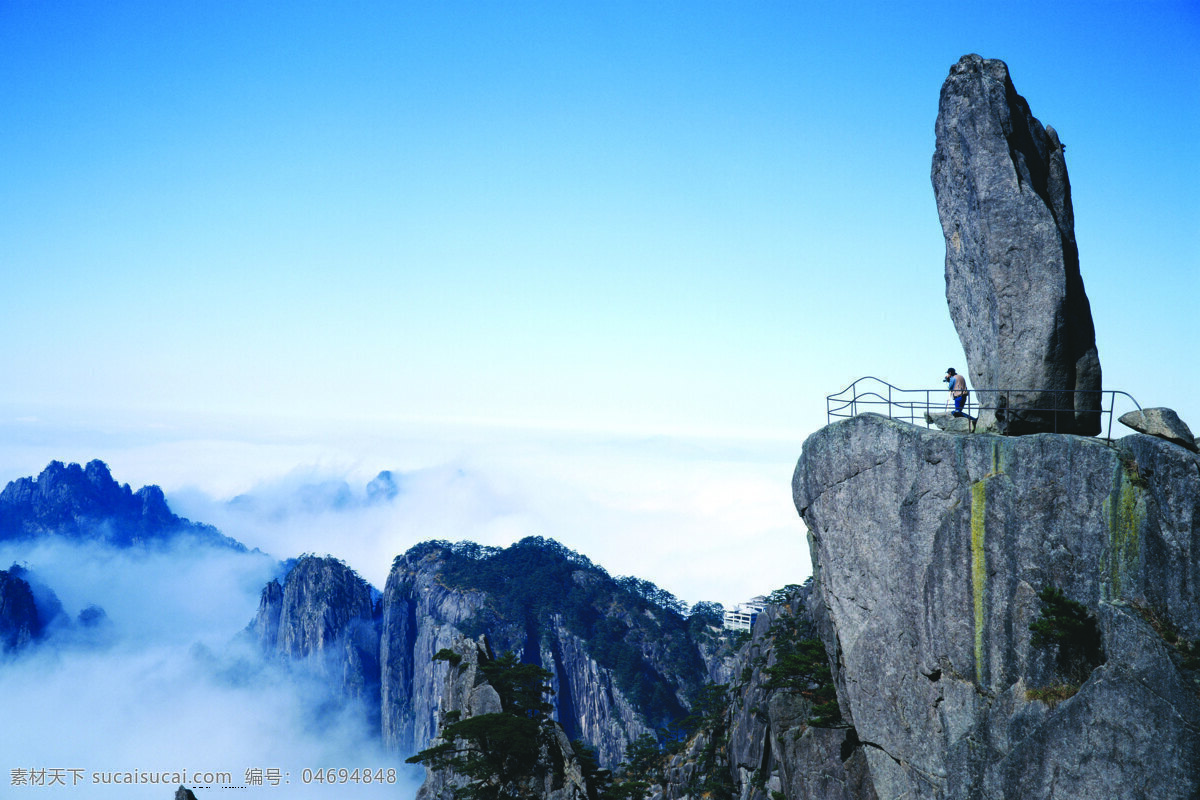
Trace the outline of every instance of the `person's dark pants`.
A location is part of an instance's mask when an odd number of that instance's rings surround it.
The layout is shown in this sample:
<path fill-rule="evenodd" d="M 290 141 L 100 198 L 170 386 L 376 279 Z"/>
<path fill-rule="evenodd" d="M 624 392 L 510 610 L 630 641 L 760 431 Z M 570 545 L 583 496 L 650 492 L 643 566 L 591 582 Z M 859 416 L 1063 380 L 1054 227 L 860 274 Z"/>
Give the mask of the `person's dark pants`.
<path fill-rule="evenodd" d="M 973 421 L 974 417 L 964 413 L 963 409 L 967 398 L 965 394 L 960 396 L 954 396 L 954 401 L 955 409 L 951 416 L 960 417 L 965 417 Z"/>

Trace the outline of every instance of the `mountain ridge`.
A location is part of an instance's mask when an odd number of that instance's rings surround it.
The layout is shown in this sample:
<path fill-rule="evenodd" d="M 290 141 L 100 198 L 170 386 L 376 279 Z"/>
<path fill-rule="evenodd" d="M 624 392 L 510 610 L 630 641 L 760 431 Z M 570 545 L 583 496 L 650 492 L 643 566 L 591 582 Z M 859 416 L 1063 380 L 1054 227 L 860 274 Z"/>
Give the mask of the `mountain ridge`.
<path fill-rule="evenodd" d="M 36 477 L 25 477 L 10 481 L 0 493 L 0 541 L 28 541 L 44 536 L 55 536 L 75 542 L 94 541 L 119 547 L 166 545 L 186 537 L 203 544 L 246 552 L 245 545 L 221 533 L 216 528 L 180 517 L 171 511 L 161 487 L 148 484 L 135 492 L 128 484 L 118 484 L 103 461 L 94 458 L 86 466 L 54 460 Z"/>

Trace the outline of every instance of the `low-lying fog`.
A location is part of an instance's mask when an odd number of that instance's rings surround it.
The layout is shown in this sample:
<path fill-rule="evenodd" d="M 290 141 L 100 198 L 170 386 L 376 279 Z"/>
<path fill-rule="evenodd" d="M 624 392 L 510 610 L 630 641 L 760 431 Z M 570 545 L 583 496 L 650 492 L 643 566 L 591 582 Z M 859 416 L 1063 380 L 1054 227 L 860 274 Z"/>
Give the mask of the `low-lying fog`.
<path fill-rule="evenodd" d="M 238 634 L 255 615 L 261 588 L 273 576 L 278 564 L 266 556 L 184 546 L 161 552 L 114 551 L 104 547 L 43 542 L 32 548 L 0 547 L 0 564 L 22 563 L 58 595 L 69 623 L 59 620 L 41 640 L 0 662 L 0 692 L 5 710 L 0 742 L 7 796 L 61 796 L 115 798 L 171 798 L 179 781 L 203 787 L 202 777 L 237 785 L 264 775 L 264 785 L 241 790 L 239 796 L 336 798 L 347 797 L 411 797 L 422 776 L 397 755 L 384 753 L 356 708 L 330 712 L 325 687 L 305 678 L 303 671 L 267 663 Z M 353 769 L 395 770 L 393 784 L 305 785 L 305 770 Z M 73 620 L 89 605 L 102 606 L 108 619 L 88 628 Z M 225 791 L 197 789 L 198 797 L 223 795 Z M 24 780 L 44 781 L 44 785 L 23 785 Z M 280 786 L 269 785 L 277 773 Z"/>

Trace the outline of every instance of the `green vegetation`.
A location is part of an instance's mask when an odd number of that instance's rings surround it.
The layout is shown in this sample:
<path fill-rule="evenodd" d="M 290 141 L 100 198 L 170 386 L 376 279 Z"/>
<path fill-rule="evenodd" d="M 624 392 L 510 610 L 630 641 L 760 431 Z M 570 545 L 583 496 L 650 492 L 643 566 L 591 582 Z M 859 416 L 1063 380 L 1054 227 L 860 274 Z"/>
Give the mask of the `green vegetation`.
<path fill-rule="evenodd" d="M 510 651 L 497 658 L 480 662 L 479 671 L 500 696 L 502 711 L 463 719 L 459 710 L 445 713 L 439 736 L 441 742 L 406 760 L 410 763 L 422 764 L 436 771 L 450 771 L 456 778 L 467 778 L 467 785 L 454 789 L 454 796 L 463 800 L 533 800 L 537 795 L 534 787 L 549 771 L 556 771 L 561 776 L 564 765 L 561 759 L 548 763 L 540 756 L 554 753 L 550 704 L 545 699 L 553 692 L 548 683 L 552 674 L 536 665 L 523 663 Z M 623 796 L 612 794 L 612 773 L 600 768 L 594 752 L 583 743 L 577 741 L 572 744 L 589 800 L 619 800 Z M 461 656 L 443 648 L 433 659 L 461 663 Z"/>
<path fill-rule="evenodd" d="M 752 633 L 747 630 L 736 629 L 725 631 L 725 635 L 728 640 L 730 648 L 735 651 L 740 650 L 744 645 L 750 641 L 752 637 Z"/>
<path fill-rule="evenodd" d="M 701 688 L 692 699 L 692 707 L 690 713 L 680 722 L 680 727 L 685 737 L 690 737 L 702 729 L 711 728 L 718 724 L 728 712 L 729 705 L 728 684 L 710 684 Z"/>
<path fill-rule="evenodd" d="M 434 661 L 442 660 L 448 662 L 453 667 L 458 667 L 462 660 L 462 656 L 447 648 L 443 648 L 436 653 L 433 657 Z"/>
<path fill-rule="evenodd" d="M 985 542 L 986 528 L 986 483 L 982 480 L 971 485 L 971 574 L 974 617 L 974 646 L 976 681 L 981 686 L 984 681 L 984 643 L 986 579 L 987 575 Z M 994 445 L 993 450 L 994 463 L 999 458 L 998 451 Z"/>
<path fill-rule="evenodd" d="M 1074 684 L 1060 683 L 1045 687 L 1026 690 L 1026 700 L 1036 700 L 1045 703 L 1048 707 L 1053 708 L 1059 703 L 1073 696 L 1078 692 L 1079 686 Z"/>
<path fill-rule="evenodd" d="M 1061 680 L 1045 687 L 1027 689 L 1026 698 L 1043 702 L 1051 708 L 1074 695 L 1093 670 L 1104 662 L 1101 635 L 1095 619 L 1089 615 L 1085 606 L 1069 599 L 1058 587 L 1047 586 L 1038 595 L 1043 605 L 1038 618 L 1030 626 L 1033 636 L 1031 641 L 1034 647 L 1056 648 L 1056 674 Z"/>
<path fill-rule="evenodd" d="M 835 727 L 843 723 L 836 696 L 836 691 L 824 644 L 816 636 L 808 623 L 789 610 L 784 610 L 770 627 L 770 634 L 774 641 L 775 662 L 765 668 L 769 678 L 766 688 L 797 692 L 813 705 L 813 713 L 807 723 L 813 727 Z"/>
<path fill-rule="evenodd" d="M 408 759 L 409 763 L 422 764 L 434 770 L 448 770 L 469 780 L 466 786 L 456 790 L 456 796 L 468 800 L 524 800 L 529 796 L 521 787 L 549 768 L 538 760 L 539 752 L 546 737 L 547 716 L 552 707 L 544 699 L 551 691 L 547 683 L 551 674 L 536 665 L 520 663 L 511 652 L 497 659 L 481 663 L 480 669 L 500 696 L 503 712 L 451 720 L 449 715 L 439 734 L 442 741 Z M 434 658 L 443 657 L 444 649 Z"/>
<path fill-rule="evenodd" d="M 645 777 L 653 783 L 661 782 L 664 753 L 656 737 L 650 734 L 642 734 L 626 747 L 626 753 L 625 772 Z"/>
<path fill-rule="evenodd" d="M 504 628 L 519 631 L 526 637 L 525 646 L 536 645 L 551 615 L 560 615 L 566 628 L 586 644 L 590 656 L 601 666 L 611 671 L 617 686 L 652 726 L 663 726 L 687 714 L 676 694 L 676 686 L 692 692 L 704 681 L 705 671 L 694 643 L 691 631 L 708 625 L 720 608 L 719 604 L 698 604 L 696 621 L 684 617 L 686 607 L 671 594 L 640 578 L 615 578 L 583 556 L 550 539 L 528 537 L 505 549 L 482 547 L 473 543 L 438 543 L 444 563 L 439 576 L 448 587 L 486 592 L 488 608 L 462 627 L 471 636 Z M 521 646 L 520 642 L 506 642 L 510 646 Z"/>
<path fill-rule="evenodd" d="M 644 734 L 626 749 L 626 762 L 619 768 L 611 797 L 623 800 L 643 800 L 665 779 L 665 762 L 669 756 L 687 753 L 688 767 L 679 774 L 690 776 L 688 785 L 675 788 L 683 795 L 711 800 L 731 800 L 736 792 L 728 761 L 730 729 L 733 719 L 744 710 L 739 704 L 746 701 L 745 686 L 759 669 L 765 680 L 761 689 L 799 694 L 814 705 L 808 725 L 827 727 L 844 725 L 836 699 L 832 675 L 823 646 L 803 610 L 808 586 L 789 585 L 770 594 L 776 617 L 768 632 L 770 643 L 745 631 L 726 631 L 721 635 L 754 644 L 743 655 L 747 660 L 740 685 L 708 685 L 691 695 L 691 712 L 658 739 Z M 761 769 L 751 780 L 755 796 L 763 796 L 771 773 Z M 752 696 L 761 704 L 748 710 L 753 715 L 766 716 L 770 695 L 758 692 Z M 781 800 L 782 795 L 776 791 L 771 800 Z"/>
<path fill-rule="evenodd" d="M 724 608 L 721 603 L 701 601 L 692 606 L 687 617 L 687 627 L 690 638 L 694 641 L 714 641 L 722 635 Z"/>
<path fill-rule="evenodd" d="M 1060 676 L 1075 684 L 1081 684 L 1095 668 L 1104 662 L 1101 635 L 1095 619 L 1089 615 L 1085 606 L 1069 599 L 1056 587 L 1050 586 L 1043 589 L 1038 596 L 1043 604 L 1039 617 L 1029 627 L 1033 633 L 1032 644 L 1036 647 L 1056 647 L 1056 668 Z"/>
<path fill-rule="evenodd" d="M 800 590 L 802 586 L 798 584 L 788 584 L 771 592 L 768 598 L 768 603 L 774 605 L 788 605 Z M 811 584 L 811 576 L 806 580 L 805 585 Z"/>
<path fill-rule="evenodd" d="M 707 685 L 692 698 L 692 711 L 668 730 L 660 731 L 661 740 L 649 734 L 643 734 L 627 746 L 625 761 L 618 770 L 616 779 L 602 800 L 641 800 L 651 794 L 653 786 L 662 784 L 665 779 L 665 763 L 668 757 L 682 753 L 692 744 L 694 760 L 691 782 L 682 789 L 690 795 L 715 800 L 731 800 L 733 793 L 732 778 L 725 767 L 724 754 L 728 744 L 729 698 L 726 685 Z"/>
<path fill-rule="evenodd" d="M 643 795 L 635 795 L 622 794 L 613 782 L 612 772 L 600 768 L 595 751 L 580 740 L 575 740 L 571 743 L 583 778 L 589 800 L 642 800 Z"/>
<path fill-rule="evenodd" d="M 1146 485 L 1138 470 L 1137 463 L 1128 457 L 1121 457 L 1122 468 L 1117 470 L 1116 482 L 1113 492 L 1103 501 L 1103 510 L 1108 522 L 1109 536 L 1109 570 L 1111 598 L 1121 598 L 1126 579 L 1136 571 L 1141 549 L 1140 531 L 1145 513 L 1144 501 L 1142 497 Z"/>
<path fill-rule="evenodd" d="M 1190 672 L 1200 672 L 1200 639 L 1194 640 L 1189 640 L 1181 636 L 1175 625 L 1165 616 L 1148 607 L 1134 602 L 1133 607 L 1139 614 L 1168 645 L 1172 647 L 1176 654 L 1175 659 L 1181 669 Z M 1195 681 L 1200 684 L 1200 675 Z"/>
<path fill-rule="evenodd" d="M 1130 453 L 1126 452 L 1119 455 L 1119 460 L 1122 468 L 1130 483 L 1134 486 L 1140 489 L 1147 489 L 1148 483 L 1145 478 L 1141 473 L 1136 458 Z"/>
<path fill-rule="evenodd" d="M 626 746 L 626 759 L 618 771 L 618 776 L 607 788 L 603 800 L 641 800 L 651 794 L 651 786 L 662 783 L 664 753 L 655 737 L 649 734 L 643 734 Z"/>

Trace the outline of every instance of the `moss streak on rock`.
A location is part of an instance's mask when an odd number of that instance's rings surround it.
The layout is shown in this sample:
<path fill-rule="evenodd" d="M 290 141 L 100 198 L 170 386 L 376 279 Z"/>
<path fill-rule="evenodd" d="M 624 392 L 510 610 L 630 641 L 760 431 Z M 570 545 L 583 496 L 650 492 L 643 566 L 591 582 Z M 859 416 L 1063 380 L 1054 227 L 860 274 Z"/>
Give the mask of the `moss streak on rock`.
<path fill-rule="evenodd" d="M 1139 529 L 1144 515 L 1138 487 L 1133 482 L 1137 479 L 1130 476 L 1124 466 L 1119 466 L 1115 489 L 1104 501 L 1103 511 L 1109 528 L 1109 572 L 1112 600 L 1122 596 L 1126 576 L 1136 569 L 1140 547 Z"/>
<path fill-rule="evenodd" d="M 996 439 L 992 445 L 992 467 L 991 474 L 1001 474 L 1004 470 L 1004 465 L 1003 450 L 1000 439 Z"/>
<path fill-rule="evenodd" d="M 985 615 L 985 601 L 986 579 L 985 534 L 986 485 L 982 480 L 972 484 L 971 517 L 971 571 L 974 612 L 974 647 L 977 684 L 983 685 L 983 646 Z"/>

